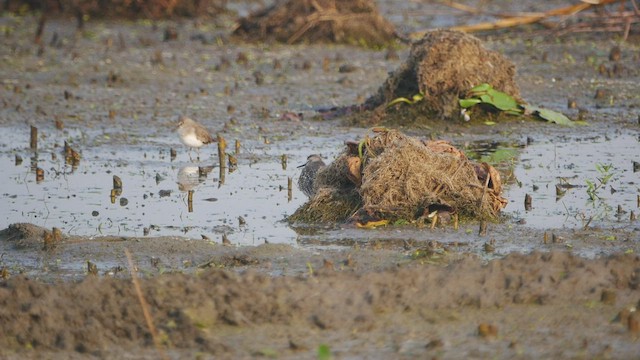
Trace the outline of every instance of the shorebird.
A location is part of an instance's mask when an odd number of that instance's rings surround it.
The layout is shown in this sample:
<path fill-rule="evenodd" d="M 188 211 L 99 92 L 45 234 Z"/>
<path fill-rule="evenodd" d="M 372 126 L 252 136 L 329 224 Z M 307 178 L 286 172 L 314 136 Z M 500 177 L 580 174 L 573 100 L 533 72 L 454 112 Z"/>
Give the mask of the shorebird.
<path fill-rule="evenodd" d="M 319 154 L 313 154 L 307 157 L 307 162 L 298 168 L 303 168 L 300 175 L 298 182 L 298 186 L 302 192 L 310 198 L 314 196 L 315 194 L 314 182 L 318 171 L 322 168 L 326 166 Z"/>
<path fill-rule="evenodd" d="M 216 141 L 205 127 L 186 116 L 181 116 L 179 120 L 176 128 L 182 143 L 189 147 L 189 156 L 192 161 L 191 154 L 191 148 L 196 148 L 198 152 L 198 160 L 199 158 L 199 148 L 206 144 L 208 144 Z"/>

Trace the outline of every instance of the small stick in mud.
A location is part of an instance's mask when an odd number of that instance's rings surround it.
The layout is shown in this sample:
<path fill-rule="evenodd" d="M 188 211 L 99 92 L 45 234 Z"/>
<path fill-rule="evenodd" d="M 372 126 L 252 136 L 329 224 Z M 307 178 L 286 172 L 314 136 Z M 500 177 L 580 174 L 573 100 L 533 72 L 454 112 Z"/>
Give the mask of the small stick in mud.
<path fill-rule="evenodd" d="M 235 142 L 235 153 L 237 156 L 240 152 L 241 145 L 240 141 L 236 139 Z"/>
<path fill-rule="evenodd" d="M 226 141 L 222 135 L 218 134 L 217 137 L 218 147 L 219 169 L 220 169 L 219 174 L 219 187 L 224 184 L 225 180 L 226 161 Z"/>
<path fill-rule="evenodd" d="M 15 156 L 15 165 L 17 166 L 22 164 L 23 160 L 21 156 L 17 154 Z"/>
<path fill-rule="evenodd" d="M 524 206 L 526 211 L 530 211 L 532 208 L 532 198 L 530 194 L 526 194 L 525 197 L 524 202 Z"/>
<path fill-rule="evenodd" d="M 222 238 L 222 244 L 228 246 L 230 246 L 232 244 L 230 240 L 228 238 L 226 234 L 227 233 L 223 233 Z"/>
<path fill-rule="evenodd" d="M 292 199 L 292 178 L 290 177 L 288 177 L 287 182 L 287 192 L 288 194 L 287 197 L 289 203 Z"/>
<path fill-rule="evenodd" d="M 115 204 L 115 201 L 117 197 L 117 195 L 118 197 L 121 193 L 122 192 L 116 189 L 112 189 L 110 195 L 110 199 L 112 204 Z"/>
<path fill-rule="evenodd" d="M 36 169 L 36 182 L 39 183 L 43 181 L 44 179 L 44 171 L 42 168 L 38 167 Z"/>
<path fill-rule="evenodd" d="M 142 308 L 143 314 L 151 335 L 156 348 L 159 352 L 162 359 L 168 359 L 164 351 L 159 338 L 150 313 L 148 304 L 147 303 L 142 292 L 139 281 L 138 282 L 136 267 L 135 269 L 131 255 L 127 247 L 124 250 L 126 255 L 130 272 L 136 293 L 140 304 Z"/>
<path fill-rule="evenodd" d="M 189 190 L 188 193 L 188 212 L 191 213 L 193 212 L 193 198 L 194 190 Z"/>
<path fill-rule="evenodd" d="M 453 219 L 454 222 L 453 223 L 454 230 L 456 230 L 456 232 L 459 228 L 459 219 L 458 214 L 454 214 Z"/>
<path fill-rule="evenodd" d="M 90 261 L 87 261 L 87 271 L 89 275 L 94 275 L 94 276 L 98 274 L 98 269 L 96 264 Z"/>
<path fill-rule="evenodd" d="M 487 225 L 486 221 L 481 221 L 480 223 L 478 235 L 481 236 L 486 236 L 487 234 Z"/>
<path fill-rule="evenodd" d="M 281 157 L 281 161 L 282 169 L 285 170 L 287 169 L 287 166 L 288 158 L 286 154 L 282 154 Z"/>
<path fill-rule="evenodd" d="M 37 127 L 33 126 L 31 126 L 30 129 L 31 129 L 30 134 L 30 149 L 34 151 L 37 151 L 37 143 L 38 131 Z"/>
<path fill-rule="evenodd" d="M 175 159 L 177 155 L 177 151 L 173 148 L 171 148 L 170 151 L 170 159 L 171 161 L 175 160 Z"/>
<path fill-rule="evenodd" d="M 230 154 L 227 154 L 228 160 L 229 169 L 229 173 L 230 173 L 234 172 L 237 168 L 238 162 L 237 164 L 237 159 L 234 155 Z"/>
<path fill-rule="evenodd" d="M 116 175 L 114 175 L 113 178 L 113 189 L 118 190 L 122 190 L 122 180 Z"/>

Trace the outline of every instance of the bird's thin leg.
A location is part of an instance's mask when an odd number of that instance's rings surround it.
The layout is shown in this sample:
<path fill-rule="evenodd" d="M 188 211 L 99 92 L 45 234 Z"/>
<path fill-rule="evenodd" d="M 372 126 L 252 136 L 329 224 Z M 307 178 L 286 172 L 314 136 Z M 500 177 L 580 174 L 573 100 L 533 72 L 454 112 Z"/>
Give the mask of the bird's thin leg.
<path fill-rule="evenodd" d="M 191 151 L 192 151 L 190 147 L 188 151 L 189 157 L 191 162 L 193 162 L 192 154 Z"/>

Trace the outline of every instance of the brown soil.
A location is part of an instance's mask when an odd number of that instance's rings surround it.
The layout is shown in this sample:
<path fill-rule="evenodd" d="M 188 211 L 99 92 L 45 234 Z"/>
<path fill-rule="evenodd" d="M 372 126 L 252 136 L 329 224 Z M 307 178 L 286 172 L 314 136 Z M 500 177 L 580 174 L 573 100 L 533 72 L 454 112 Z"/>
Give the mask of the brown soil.
<path fill-rule="evenodd" d="M 573 357 L 584 353 L 609 355 L 614 358 L 628 358 L 637 354 L 636 334 L 627 332 L 627 317 L 620 323 L 611 322 L 625 304 L 634 305 L 640 300 L 640 258 L 634 255 L 616 256 L 604 259 L 588 260 L 558 252 L 514 255 L 486 264 L 475 258 L 465 258 L 445 266 L 413 263 L 377 272 L 360 272 L 356 266 L 337 262 L 311 263 L 318 270 L 294 277 L 272 277 L 251 271 L 236 275 L 226 270 L 204 269 L 196 275 L 167 275 L 146 280 L 141 286 L 161 343 L 160 350 L 177 357 L 198 353 L 226 357 L 246 357 L 268 352 L 282 358 L 312 357 L 320 344 L 327 343 L 335 354 L 372 355 L 388 358 L 409 354 L 413 356 L 461 356 L 482 357 L 489 352 L 510 358 L 524 351 L 544 357 Z M 54 357 L 67 351 L 103 357 L 117 357 L 132 353 L 153 357 L 156 351 L 131 280 L 90 276 L 78 283 L 46 284 L 18 275 L 0 284 L 1 355 L 8 357 L 36 354 Z M 584 328 L 579 338 L 568 338 L 559 331 L 564 326 Z M 350 348 L 348 339 L 371 339 L 370 347 Z M 549 348 L 534 343 L 543 333 Z M 490 324 L 493 334 L 486 334 L 478 328 Z M 392 336 L 385 337 L 389 326 L 394 328 Z"/>
<path fill-rule="evenodd" d="M 319 42 L 329 42 L 344 43 L 376 47 L 388 45 L 396 39 L 395 27 L 379 14 L 374 1 L 370 0 L 316 0 L 291 0 L 280 1 L 273 5 L 241 19 L 234 34 L 250 41 L 266 41 L 273 40 L 290 44 L 302 42 L 314 43 Z"/>
<path fill-rule="evenodd" d="M 127 269 L 88 273 L 79 282 L 41 281 L 3 269 L 4 280 L 0 281 L 0 321 L 3 335 L 0 339 L 1 358 L 66 358 L 76 356 L 159 358 L 165 355 L 171 358 L 202 357 L 243 358 L 253 356 L 275 356 L 279 358 L 314 358 L 322 344 L 327 345 L 334 356 L 413 357 L 434 356 L 476 358 L 492 357 L 509 358 L 525 354 L 535 358 L 579 357 L 586 353 L 597 357 L 632 358 L 640 348 L 633 309 L 640 299 L 640 258 L 636 255 L 616 255 L 589 260 L 564 252 L 514 254 L 488 262 L 437 243 L 421 244 L 366 244 L 340 250 L 325 250 L 321 254 L 285 245 L 266 245 L 238 248 L 167 239 L 94 239 L 95 248 L 80 253 L 104 251 L 105 244 L 114 254 L 130 248 L 139 271 L 146 275 L 140 287 L 160 345 L 156 345 Z M 0 232 L 0 242 L 15 245 L 24 256 L 56 257 L 65 252 L 75 253 L 82 238 L 64 237 L 53 250 L 41 249 L 43 229 L 29 224 L 17 224 Z M 150 247 L 170 249 L 181 256 L 198 253 L 191 264 L 172 268 L 176 260 L 161 258 L 164 275 L 156 263 L 143 261 Z"/>

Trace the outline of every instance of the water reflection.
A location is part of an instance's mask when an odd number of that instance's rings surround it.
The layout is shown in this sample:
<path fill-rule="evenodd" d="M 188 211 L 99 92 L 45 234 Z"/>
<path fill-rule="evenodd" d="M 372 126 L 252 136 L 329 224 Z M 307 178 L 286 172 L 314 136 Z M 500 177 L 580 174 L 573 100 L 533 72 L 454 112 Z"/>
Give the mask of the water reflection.
<path fill-rule="evenodd" d="M 194 190 L 201 184 L 205 181 L 209 173 L 213 170 L 213 166 L 196 166 L 188 165 L 180 168 L 177 175 L 177 179 L 178 189 L 183 192 L 186 192 Z"/>
<path fill-rule="evenodd" d="M 187 204 L 189 213 L 193 213 L 193 198 L 196 188 L 205 182 L 208 174 L 213 170 L 213 166 L 198 166 L 188 165 L 180 168 L 177 177 L 178 189 L 183 192 L 187 192 Z"/>

